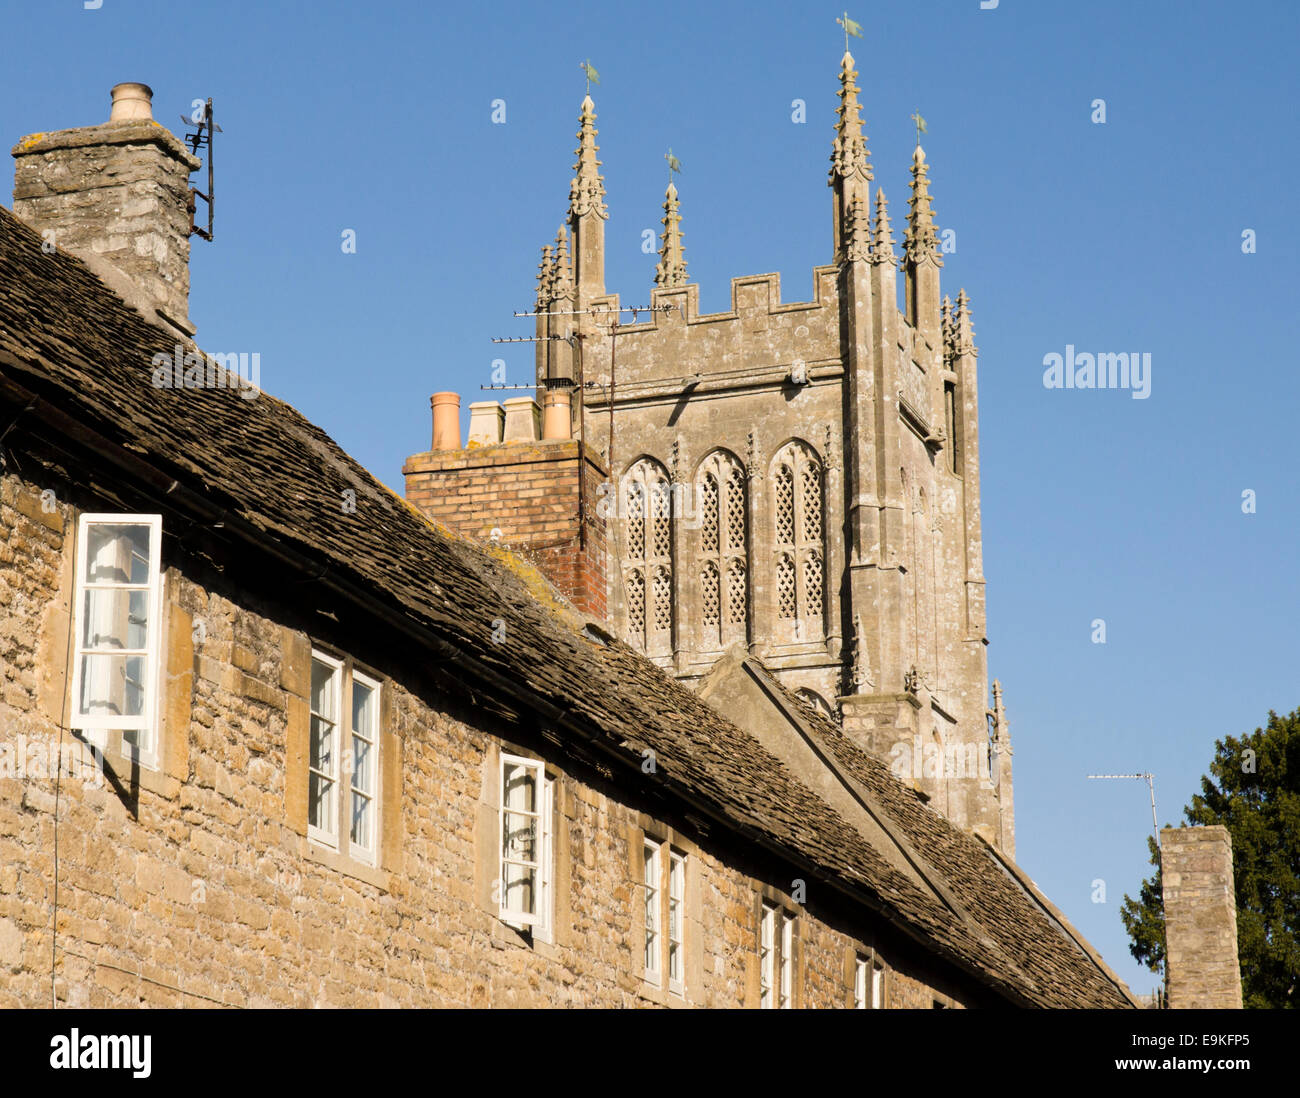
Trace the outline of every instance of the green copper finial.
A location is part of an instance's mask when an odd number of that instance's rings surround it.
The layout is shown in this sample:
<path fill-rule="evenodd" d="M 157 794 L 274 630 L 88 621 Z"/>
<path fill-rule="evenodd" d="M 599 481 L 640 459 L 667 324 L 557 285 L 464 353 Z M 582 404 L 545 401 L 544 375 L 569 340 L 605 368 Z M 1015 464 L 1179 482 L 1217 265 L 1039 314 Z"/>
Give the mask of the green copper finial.
<path fill-rule="evenodd" d="M 928 132 L 926 121 L 917 110 L 910 116 L 915 124 L 917 132 L 917 145 L 920 146 L 920 138 L 922 134 Z"/>
<path fill-rule="evenodd" d="M 599 85 L 600 81 L 598 72 L 592 65 L 589 59 L 580 63 L 580 68 L 584 71 L 584 75 L 586 80 L 586 92 L 589 96 L 590 87 L 593 82 Z"/>
<path fill-rule="evenodd" d="M 845 37 L 845 53 L 849 52 L 848 40 L 850 36 L 862 38 L 861 25 L 848 17 L 847 12 L 844 12 L 842 17 L 836 19 L 837 24 L 841 25 L 844 29 Z"/>

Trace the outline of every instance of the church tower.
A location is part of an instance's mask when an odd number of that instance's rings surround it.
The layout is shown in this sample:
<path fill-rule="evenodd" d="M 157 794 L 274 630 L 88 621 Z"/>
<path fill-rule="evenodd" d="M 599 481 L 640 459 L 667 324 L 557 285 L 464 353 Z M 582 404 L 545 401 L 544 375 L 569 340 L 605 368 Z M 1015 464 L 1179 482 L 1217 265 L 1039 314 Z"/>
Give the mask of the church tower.
<path fill-rule="evenodd" d="M 896 245 L 884 188 L 875 188 L 853 56 L 842 57 L 829 181 L 833 230 L 830 262 L 813 270 L 814 300 L 783 303 L 776 273 L 733 278 L 728 311 L 701 315 L 684 256 L 684 198 L 670 182 L 663 206 L 661 249 L 646 312 L 626 313 L 604 283 L 605 196 L 590 95 L 580 105 L 577 157 L 566 222 L 543 252 L 538 283 L 538 392 L 562 388 L 572 395 L 572 433 L 611 474 L 605 505 L 608 627 L 688 684 L 700 681 L 725 653 L 738 651 L 760 659 L 784 686 L 841 723 L 844 733 L 925 794 L 934 808 L 1014 856 L 1009 734 L 1001 690 L 989 697 L 980 522 L 977 369 L 972 307 L 963 289 L 954 303 L 940 294 L 942 262 L 927 155 L 918 142 L 910 161 L 910 197 L 901 244 Z"/>

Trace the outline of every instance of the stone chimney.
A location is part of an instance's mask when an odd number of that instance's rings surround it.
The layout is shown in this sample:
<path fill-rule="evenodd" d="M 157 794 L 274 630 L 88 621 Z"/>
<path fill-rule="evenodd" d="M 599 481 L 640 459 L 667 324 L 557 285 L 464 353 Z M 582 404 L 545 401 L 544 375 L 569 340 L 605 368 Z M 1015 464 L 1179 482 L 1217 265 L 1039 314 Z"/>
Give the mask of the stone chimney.
<path fill-rule="evenodd" d="M 609 480 L 607 470 L 587 447 L 570 436 L 569 391 L 553 389 L 545 393 L 545 409 L 528 397 L 508 399 L 503 406 L 490 400 L 470 403 L 469 443 L 461 449 L 458 416 L 459 396 L 440 392 L 432 397 L 434 423 L 432 451 L 411 455 L 403 466 L 407 500 L 433 518 L 464 536 L 498 544 L 529 560 L 580 612 L 606 622 L 606 527 L 601 486 Z"/>
<path fill-rule="evenodd" d="M 1170 1009 L 1242 1008 L 1243 1003 L 1237 945 L 1236 909 L 1230 834 L 1224 826 L 1168 828 L 1161 831 L 1161 862 L 1167 957 L 1166 964 L 1169 1005 Z"/>
<path fill-rule="evenodd" d="M 152 89 L 141 83 L 123 83 L 113 87 L 110 119 L 100 125 L 28 135 L 11 150 L 16 162 L 13 212 L 43 236 L 46 247 L 74 254 L 151 322 L 187 339 L 195 332 L 188 318 L 189 263 L 191 219 L 189 174 L 201 164 L 174 135 L 152 118 Z"/>

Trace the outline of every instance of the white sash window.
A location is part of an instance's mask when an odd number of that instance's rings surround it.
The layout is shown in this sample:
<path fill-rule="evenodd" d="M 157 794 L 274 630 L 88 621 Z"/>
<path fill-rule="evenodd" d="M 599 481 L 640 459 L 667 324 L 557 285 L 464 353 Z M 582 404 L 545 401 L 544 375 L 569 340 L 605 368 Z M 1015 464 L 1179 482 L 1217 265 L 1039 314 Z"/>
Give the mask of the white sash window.
<path fill-rule="evenodd" d="M 78 526 L 74 615 L 75 644 L 70 727 L 85 732 L 87 740 L 102 748 L 111 746 L 149 766 L 156 766 L 161 591 L 161 515 L 82 514 Z"/>

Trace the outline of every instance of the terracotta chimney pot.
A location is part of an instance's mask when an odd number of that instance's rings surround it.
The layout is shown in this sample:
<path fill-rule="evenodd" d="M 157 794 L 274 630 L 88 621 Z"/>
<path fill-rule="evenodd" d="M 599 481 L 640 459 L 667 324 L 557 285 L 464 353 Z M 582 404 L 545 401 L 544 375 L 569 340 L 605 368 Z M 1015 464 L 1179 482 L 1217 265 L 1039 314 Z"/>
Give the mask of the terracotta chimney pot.
<path fill-rule="evenodd" d="M 461 449 L 460 436 L 460 395 L 454 392 L 440 392 L 432 395 L 431 400 L 433 419 L 432 448 L 434 451 L 445 450 L 457 450 Z"/>
<path fill-rule="evenodd" d="M 571 436 L 571 394 L 563 390 L 555 389 L 545 392 L 543 400 L 543 440 L 568 440 Z"/>

